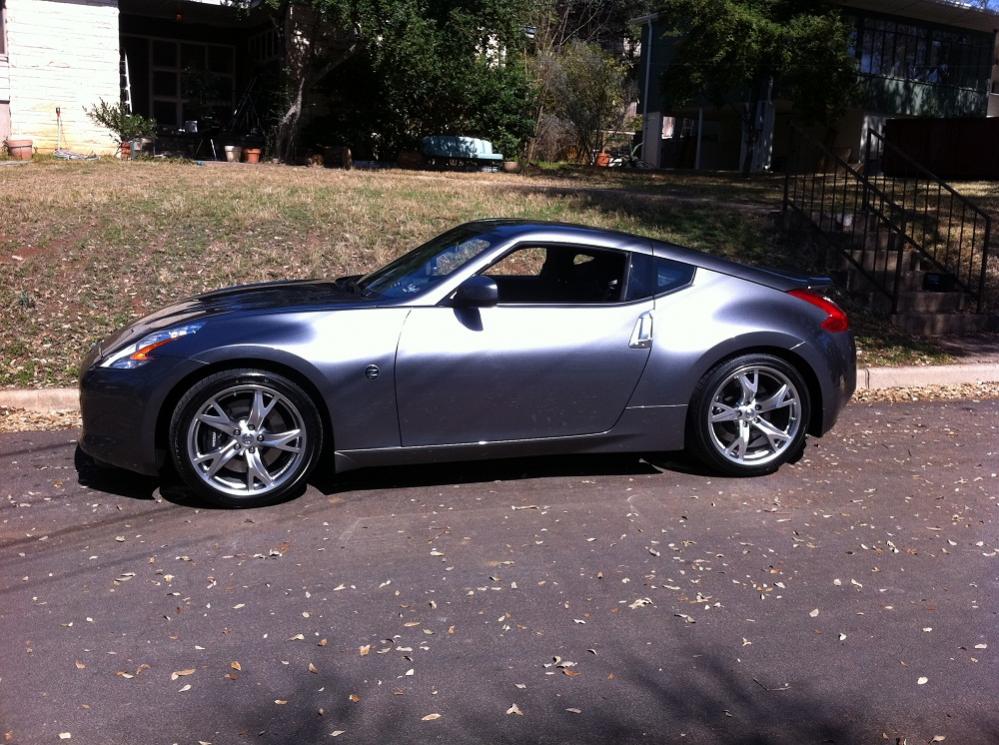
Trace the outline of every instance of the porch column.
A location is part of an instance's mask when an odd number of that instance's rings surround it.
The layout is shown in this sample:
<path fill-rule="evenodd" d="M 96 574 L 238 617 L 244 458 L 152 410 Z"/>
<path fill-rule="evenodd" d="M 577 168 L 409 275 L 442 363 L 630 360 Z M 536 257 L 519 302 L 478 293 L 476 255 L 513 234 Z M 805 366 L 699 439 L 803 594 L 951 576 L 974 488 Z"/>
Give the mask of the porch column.
<path fill-rule="evenodd" d="M 651 168 L 659 168 L 661 164 L 662 130 L 663 124 L 663 116 L 661 112 L 647 112 L 644 117 L 643 128 L 642 151 L 639 158 Z"/>

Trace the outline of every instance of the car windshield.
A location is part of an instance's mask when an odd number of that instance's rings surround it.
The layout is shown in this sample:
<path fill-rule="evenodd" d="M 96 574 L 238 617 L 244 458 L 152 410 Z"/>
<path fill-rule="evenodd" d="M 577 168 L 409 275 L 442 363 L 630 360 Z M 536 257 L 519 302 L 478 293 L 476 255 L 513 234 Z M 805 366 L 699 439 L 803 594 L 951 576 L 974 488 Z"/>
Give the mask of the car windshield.
<path fill-rule="evenodd" d="M 359 279 L 355 286 L 363 293 L 389 298 L 401 298 L 412 297 L 435 287 L 456 271 L 491 247 L 493 243 L 477 229 L 460 226 L 437 237 L 404 255 L 387 265 Z"/>

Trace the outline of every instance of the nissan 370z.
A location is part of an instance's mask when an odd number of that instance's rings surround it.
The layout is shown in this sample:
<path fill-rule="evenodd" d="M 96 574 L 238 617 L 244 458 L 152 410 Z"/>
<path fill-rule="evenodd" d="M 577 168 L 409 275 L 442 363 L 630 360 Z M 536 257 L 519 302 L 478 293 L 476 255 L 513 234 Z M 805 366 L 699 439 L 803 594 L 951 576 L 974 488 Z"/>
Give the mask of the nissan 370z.
<path fill-rule="evenodd" d="M 492 219 L 458 226 L 370 274 L 329 281 L 274 282 L 226 289 L 191 298 L 154 313 L 92 346 L 81 368 L 82 450 L 99 462 L 154 475 L 170 461 L 190 490 L 223 506 L 249 506 L 275 502 L 302 490 L 314 467 L 325 462 L 340 472 L 359 467 L 565 453 L 689 450 L 716 472 L 743 477 L 769 473 L 801 453 L 807 434 L 819 436 L 830 430 L 855 388 L 855 346 L 845 313 L 820 293 L 827 279 L 793 276 L 745 266 L 647 238 L 576 226 Z"/>

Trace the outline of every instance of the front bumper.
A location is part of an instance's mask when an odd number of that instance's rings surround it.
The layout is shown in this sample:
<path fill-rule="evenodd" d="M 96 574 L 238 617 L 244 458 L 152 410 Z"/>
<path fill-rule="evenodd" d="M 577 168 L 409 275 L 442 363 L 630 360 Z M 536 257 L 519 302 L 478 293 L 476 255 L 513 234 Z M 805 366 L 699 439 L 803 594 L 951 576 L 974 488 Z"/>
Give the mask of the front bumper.
<path fill-rule="evenodd" d="M 82 428 L 79 444 L 83 451 L 97 460 L 132 471 L 149 475 L 157 474 L 165 459 L 165 451 L 157 448 L 157 429 L 160 412 L 170 393 L 183 378 L 199 369 L 203 364 L 187 358 L 156 357 L 147 364 L 131 370 L 101 368 L 93 364 L 94 357 L 88 355 L 80 380 L 80 401 Z"/>

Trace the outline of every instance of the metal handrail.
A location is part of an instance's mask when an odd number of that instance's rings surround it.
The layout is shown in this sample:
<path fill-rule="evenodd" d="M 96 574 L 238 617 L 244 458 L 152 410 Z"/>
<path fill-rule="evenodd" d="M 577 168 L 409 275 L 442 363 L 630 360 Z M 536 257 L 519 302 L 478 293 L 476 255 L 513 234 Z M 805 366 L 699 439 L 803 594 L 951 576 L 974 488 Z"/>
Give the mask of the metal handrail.
<path fill-rule="evenodd" d="M 904 217 L 904 211 L 898 210 L 895 202 L 888 194 L 873 184 L 866 174 L 852 167 L 843 159 L 795 126 L 791 125 L 792 145 L 789 149 L 791 156 L 795 153 L 793 140 L 796 136 L 809 144 L 829 162 L 843 169 L 863 191 L 864 212 L 875 217 L 879 224 L 883 224 L 889 233 L 900 236 L 903 242 L 891 249 L 884 249 L 886 275 L 888 256 L 895 253 L 895 268 L 891 289 L 863 266 L 862 262 L 866 251 L 866 237 L 861 250 L 862 258 L 860 263 L 850 252 L 840 251 L 843 255 L 873 287 L 886 296 L 891 302 L 892 313 L 897 312 L 904 244 L 908 242 L 903 223 L 899 224 L 884 210 L 874 205 L 889 205 Z M 790 158 L 785 172 L 783 210 L 790 208 L 805 216 L 807 211 L 792 200 L 790 191 L 792 162 Z M 813 182 L 811 205 L 807 213 L 808 219 L 821 235 L 825 236 L 821 227 L 822 217 L 816 225 L 814 218 L 814 186 Z M 825 180 L 823 180 L 823 191 L 820 197 L 820 215 L 825 213 Z M 872 263 L 876 269 L 878 248 L 876 247 Z M 815 174 L 802 173 L 795 176 L 812 176 L 814 181 Z M 856 210 L 858 197 L 854 194 L 854 206 Z M 844 191 L 848 188 L 844 177 Z M 835 194 L 832 201 L 835 207 Z M 834 169 L 834 188 L 836 178 Z M 869 229 L 865 222 L 865 231 Z"/>
<path fill-rule="evenodd" d="M 954 201 L 956 197 L 963 219 L 968 210 L 974 217 L 969 247 L 967 282 L 962 279 L 962 264 L 964 260 L 964 223 L 962 222 L 954 265 L 950 261 L 950 239 L 942 262 L 912 235 L 906 237 L 923 257 L 942 270 L 952 275 L 959 286 L 976 299 L 976 313 L 983 313 L 991 238 L 992 217 L 972 201 L 896 145 L 874 130 L 869 130 L 866 145 L 866 164 L 871 162 L 872 142 L 878 142 L 883 173 L 884 158 L 886 151 L 919 174 L 915 178 L 917 188 L 920 174 L 925 181 L 937 188 L 939 205 L 939 195 L 941 188 L 949 194 L 948 229 L 955 213 Z M 975 243 L 979 217 L 983 223 L 980 263 L 978 277 L 973 277 L 976 248 Z M 924 205 L 924 242 L 925 238 L 925 220 L 929 203 Z M 977 278 L 977 289 L 971 288 Z M 900 209 L 906 208 L 901 204 Z"/>
<path fill-rule="evenodd" d="M 930 181 L 946 190 L 966 206 L 986 219 L 990 219 L 990 216 L 970 199 L 959 192 L 949 184 L 937 176 L 931 171 L 913 158 L 907 153 L 896 145 L 886 140 L 884 136 L 873 130 L 868 130 L 867 151 L 867 161 L 870 161 L 871 144 L 872 138 L 878 141 L 881 147 L 880 151 L 882 155 L 889 148 L 893 155 L 900 157 L 908 164 L 920 172 Z"/>
<path fill-rule="evenodd" d="M 902 250 L 909 245 L 921 261 L 953 277 L 956 286 L 977 301 L 977 312 L 983 312 L 991 235 L 991 217 L 973 202 L 876 132 L 868 133 L 864 168 L 855 168 L 828 148 L 792 124 L 792 143 L 785 175 L 783 208 L 806 214 L 821 235 L 831 240 L 824 227 L 826 220 L 838 220 L 837 199 L 842 198 L 844 221 L 849 197 L 852 191 L 854 217 L 865 214 L 874 219 L 875 239 L 880 245 L 879 225 L 899 240 L 901 244 L 890 249 L 875 246 L 872 260 L 877 274 L 878 257 L 884 255 L 886 270 L 889 255 L 896 250 L 896 268 L 894 282 L 890 282 L 887 271 L 878 280 L 852 257 L 851 251 L 861 250 L 862 261 L 867 261 L 870 220 L 862 220 L 867 234 L 860 235 L 861 243 L 848 251 L 840 246 L 841 253 L 878 289 L 891 298 L 893 312 L 897 311 L 902 275 Z M 831 208 L 826 204 L 828 176 L 808 171 L 792 174 L 794 156 L 801 153 L 793 147 L 795 137 L 809 145 L 832 173 Z M 916 174 L 910 177 L 880 175 L 869 172 L 873 143 L 877 143 L 882 158 L 886 152 Z M 801 206 L 792 202 L 791 178 L 802 179 Z M 822 178 L 818 196 L 818 221 L 815 217 L 816 178 Z M 850 240 L 856 242 L 859 237 L 851 230 Z M 798 184 L 796 180 L 794 198 L 798 198 Z M 930 209 L 935 192 L 936 208 Z M 840 169 L 843 173 L 842 184 L 838 183 Z M 917 236 L 922 225 L 921 241 Z M 945 217 L 947 228 L 942 232 Z"/>

